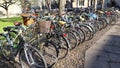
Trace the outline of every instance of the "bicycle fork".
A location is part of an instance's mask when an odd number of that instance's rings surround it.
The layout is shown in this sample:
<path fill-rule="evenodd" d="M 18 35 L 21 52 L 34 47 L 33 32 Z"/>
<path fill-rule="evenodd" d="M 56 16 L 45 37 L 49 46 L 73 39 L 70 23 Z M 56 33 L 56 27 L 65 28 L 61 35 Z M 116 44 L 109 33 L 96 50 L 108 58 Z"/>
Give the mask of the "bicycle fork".
<path fill-rule="evenodd" d="M 34 61 L 34 60 L 32 56 L 32 52 L 31 54 L 29 49 L 28 51 L 28 48 L 29 44 L 25 43 L 24 46 L 24 50 L 23 48 L 25 55 L 25 56 L 29 65 L 31 66 L 36 63 Z"/>

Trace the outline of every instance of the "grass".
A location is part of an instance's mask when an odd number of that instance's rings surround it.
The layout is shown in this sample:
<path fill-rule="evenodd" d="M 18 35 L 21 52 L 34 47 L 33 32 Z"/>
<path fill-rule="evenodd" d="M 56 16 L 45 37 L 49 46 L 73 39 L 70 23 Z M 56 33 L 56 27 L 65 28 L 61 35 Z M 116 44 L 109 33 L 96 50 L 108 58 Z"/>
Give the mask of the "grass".
<path fill-rule="evenodd" d="M 13 26 L 15 25 L 12 23 L 16 22 L 22 22 L 22 18 L 20 17 L 13 17 L 9 18 L 0 18 L 0 33 L 4 31 L 3 30 L 2 31 L 3 27 L 8 26 Z"/>

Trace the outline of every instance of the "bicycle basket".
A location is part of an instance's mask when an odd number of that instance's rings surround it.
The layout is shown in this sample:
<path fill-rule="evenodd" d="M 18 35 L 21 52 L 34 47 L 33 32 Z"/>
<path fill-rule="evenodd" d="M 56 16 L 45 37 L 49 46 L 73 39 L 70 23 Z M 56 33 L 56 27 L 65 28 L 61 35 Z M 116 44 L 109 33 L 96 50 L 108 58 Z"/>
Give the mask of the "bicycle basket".
<path fill-rule="evenodd" d="M 49 33 L 50 31 L 51 21 L 40 21 L 39 24 L 40 28 L 40 32 L 43 33 Z"/>
<path fill-rule="evenodd" d="M 23 19 L 23 22 L 25 26 L 28 26 L 34 23 L 35 21 L 33 18 L 29 18 L 30 16 L 29 14 L 22 14 L 21 16 L 22 16 Z M 29 19 L 28 19 L 29 18 Z"/>

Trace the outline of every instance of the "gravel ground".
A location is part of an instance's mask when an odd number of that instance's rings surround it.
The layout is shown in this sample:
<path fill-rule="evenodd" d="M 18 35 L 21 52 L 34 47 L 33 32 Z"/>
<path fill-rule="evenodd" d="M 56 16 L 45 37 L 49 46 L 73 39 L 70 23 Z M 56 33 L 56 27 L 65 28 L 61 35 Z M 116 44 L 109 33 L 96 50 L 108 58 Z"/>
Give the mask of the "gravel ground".
<path fill-rule="evenodd" d="M 74 50 L 70 51 L 66 58 L 63 59 L 58 61 L 53 67 L 54 68 L 84 68 L 84 64 L 85 54 L 86 50 L 92 46 L 94 43 L 95 45 L 95 42 L 109 30 L 112 26 L 110 25 L 108 26 L 106 26 L 108 27 L 98 32 L 94 35 L 93 39 L 92 39 L 88 41 L 87 41 L 80 45 L 76 48 Z"/>
<path fill-rule="evenodd" d="M 0 59 L 0 68 L 20 68 L 20 64 L 18 62 L 14 61 L 6 61 L 5 59 L 1 58 Z"/>

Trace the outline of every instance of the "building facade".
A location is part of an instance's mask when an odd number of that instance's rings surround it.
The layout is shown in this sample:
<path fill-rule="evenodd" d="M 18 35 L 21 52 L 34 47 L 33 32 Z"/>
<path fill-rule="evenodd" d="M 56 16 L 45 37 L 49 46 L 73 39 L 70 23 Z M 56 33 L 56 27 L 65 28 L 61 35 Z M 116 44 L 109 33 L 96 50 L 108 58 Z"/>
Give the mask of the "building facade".
<path fill-rule="evenodd" d="M 82 7 L 84 7 L 93 6 L 96 10 L 99 5 L 100 7 L 100 3 L 102 8 L 107 8 L 107 3 L 111 1 L 112 0 L 73 0 L 73 7 L 79 7 L 77 8 Z M 120 0 L 115 0 L 117 5 L 120 6 Z"/>
<path fill-rule="evenodd" d="M 96 10 L 99 4 L 102 4 L 101 6 L 103 7 L 101 8 L 107 8 L 107 3 L 111 0 L 49 0 L 47 1 L 52 2 L 49 4 L 53 3 L 55 1 L 59 2 L 60 1 L 61 3 L 60 9 L 61 7 L 62 11 L 65 7 L 66 1 L 68 1 L 72 2 L 72 4 L 73 8 L 77 8 L 84 7 L 93 6 L 95 9 Z M 9 15 L 12 15 L 19 14 L 23 11 L 22 10 L 17 4 L 14 4 L 10 6 L 8 12 L 9 10 Z M 42 5 L 46 5 L 45 0 L 36 0 L 37 5 L 36 3 L 36 5 L 40 7 L 41 9 L 42 7 Z M 1 7 L 0 8 L 0 14 L 2 15 L 6 15 L 6 11 Z M 120 0 L 115 0 L 118 5 L 120 6 Z M 0 2 L 1 4 L 3 0 L 0 0 Z"/>
<path fill-rule="evenodd" d="M 98 5 L 101 1 L 101 7 L 104 8 L 104 3 L 105 5 L 104 1 L 106 0 L 74 0 L 73 3 L 73 7 L 76 8 L 77 7 L 78 8 L 82 7 L 86 7 L 93 6 L 96 10 Z"/>

